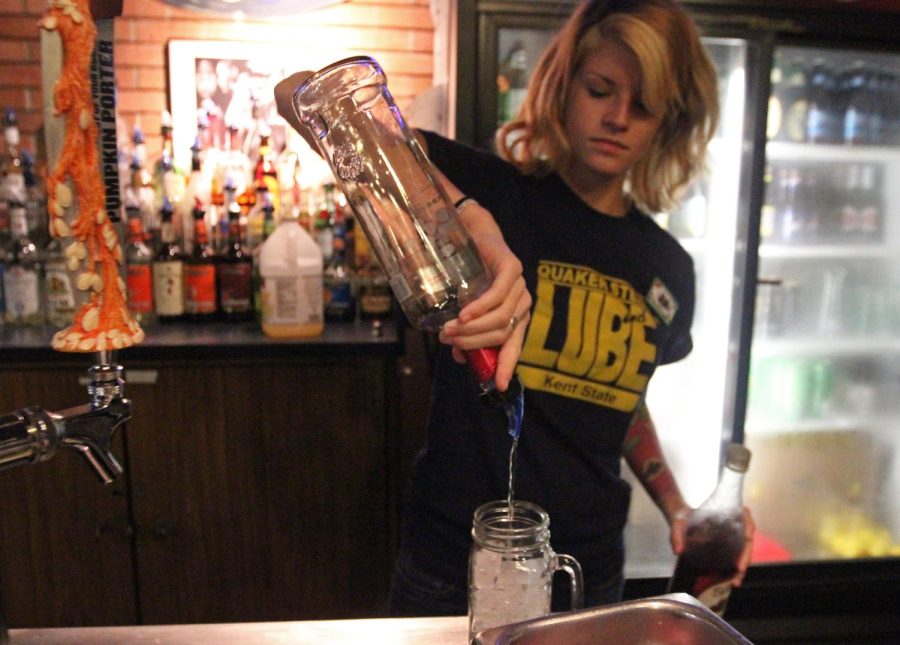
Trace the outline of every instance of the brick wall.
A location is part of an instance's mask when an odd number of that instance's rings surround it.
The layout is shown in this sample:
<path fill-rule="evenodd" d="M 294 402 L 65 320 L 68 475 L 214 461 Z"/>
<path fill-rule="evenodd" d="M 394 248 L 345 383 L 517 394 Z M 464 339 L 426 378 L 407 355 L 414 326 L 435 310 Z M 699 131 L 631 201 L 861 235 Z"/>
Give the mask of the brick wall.
<path fill-rule="evenodd" d="M 434 32 L 427 0 L 350 0 L 309 12 L 297 19 L 282 19 L 274 22 L 236 21 L 230 18 L 175 8 L 159 0 L 124 0 L 122 15 L 114 20 L 119 115 L 129 129 L 138 118 L 147 136 L 148 153 L 153 157 L 160 149 L 159 127 L 161 110 L 168 107 L 170 91 L 168 79 L 167 43 L 172 39 L 244 41 L 280 44 L 295 57 L 309 53 L 309 60 L 297 60 L 296 70 L 307 67 L 308 61 L 329 61 L 361 53 L 375 56 L 382 64 L 390 79 L 390 87 L 401 108 L 414 96 L 432 85 Z M 39 20 L 48 5 L 48 0 L 0 0 L 0 107 L 10 106 L 16 110 L 23 137 L 23 146 L 32 150 L 38 149 L 42 114 Z"/>

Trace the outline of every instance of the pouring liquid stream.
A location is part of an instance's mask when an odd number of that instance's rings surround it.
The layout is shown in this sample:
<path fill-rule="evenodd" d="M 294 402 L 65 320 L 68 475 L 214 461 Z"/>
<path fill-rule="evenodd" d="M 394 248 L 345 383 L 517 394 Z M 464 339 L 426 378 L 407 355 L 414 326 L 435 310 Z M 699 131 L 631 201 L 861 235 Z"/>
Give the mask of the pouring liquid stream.
<path fill-rule="evenodd" d="M 505 404 L 504 408 L 508 421 L 508 433 L 513 439 L 510 451 L 509 460 L 509 470 L 507 504 L 508 506 L 508 518 L 511 525 L 513 517 L 514 506 L 513 505 L 514 497 L 515 469 L 518 444 L 524 412 L 524 391 L 520 391 L 516 397 L 510 400 Z"/>

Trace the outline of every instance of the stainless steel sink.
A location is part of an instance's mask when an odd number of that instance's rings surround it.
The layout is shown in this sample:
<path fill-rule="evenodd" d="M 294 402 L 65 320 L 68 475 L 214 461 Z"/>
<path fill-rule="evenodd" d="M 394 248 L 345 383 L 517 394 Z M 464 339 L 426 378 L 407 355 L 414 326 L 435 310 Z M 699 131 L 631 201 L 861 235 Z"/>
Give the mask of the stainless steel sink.
<path fill-rule="evenodd" d="M 679 593 L 619 603 L 597 608 L 568 612 L 485 630 L 479 633 L 473 642 L 478 645 L 592 645 L 605 644 L 628 645 L 746 645 L 751 643 L 727 623 L 691 596 Z"/>

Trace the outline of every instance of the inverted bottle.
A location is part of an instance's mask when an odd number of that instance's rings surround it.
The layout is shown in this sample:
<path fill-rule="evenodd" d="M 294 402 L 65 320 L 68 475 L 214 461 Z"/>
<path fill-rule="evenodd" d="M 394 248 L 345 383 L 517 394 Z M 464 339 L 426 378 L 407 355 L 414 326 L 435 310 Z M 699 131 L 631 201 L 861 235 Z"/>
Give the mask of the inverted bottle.
<path fill-rule="evenodd" d="M 296 89 L 292 102 L 299 118 L 311 131 L 372 246 L 378 260 L 405 315 L 415 327 L 437 332 L 445 322 L 456 318 L 462 308 L 489 287 L 492 278 L 412 131 L 408 128 L 387 87 L 386 78 L 380 65 L 371 57 L 355 57 L 332 63 L 309 78 Z M 501 404 L 507 397 L 496 389 L 493 379 L 497 364 L 497 347 L 467 352 L 467 359 L 486 399 Z"/>

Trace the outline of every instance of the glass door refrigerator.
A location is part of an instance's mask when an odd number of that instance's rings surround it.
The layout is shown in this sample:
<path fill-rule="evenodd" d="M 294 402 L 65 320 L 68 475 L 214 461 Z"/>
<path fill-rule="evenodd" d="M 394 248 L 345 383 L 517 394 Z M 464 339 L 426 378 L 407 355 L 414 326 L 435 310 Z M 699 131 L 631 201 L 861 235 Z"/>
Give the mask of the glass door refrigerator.
<path fill-rule="evenodd" d="M 900 54 L 859 49 L 788 45 L 775 47 L 771 79 L 772 90 L 768 111 L 764 198 L 759 227 L 759 279 L 752 336 L 745 437 L 755 456 L 747 491 L 761 529 L 780 549 L 763 555 L 793 561 L 900 557 L 900 182 Z"/>

